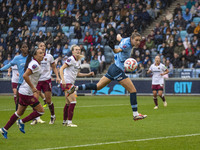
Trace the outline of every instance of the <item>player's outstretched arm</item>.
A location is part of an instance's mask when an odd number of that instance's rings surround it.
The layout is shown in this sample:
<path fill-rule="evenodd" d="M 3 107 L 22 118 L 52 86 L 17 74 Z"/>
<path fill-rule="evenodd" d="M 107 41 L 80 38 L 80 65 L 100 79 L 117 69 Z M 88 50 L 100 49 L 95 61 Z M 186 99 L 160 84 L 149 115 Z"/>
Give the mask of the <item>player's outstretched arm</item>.
<path fill-rule="evenodd" d="M 1 68 L 0 67 L 0 71 L 3 71 L 8 69 L 12 66 L 11 63 L 8 63 L 8 64 L 4 66 Z"/>
<path fill-rule="evenodd" d="M 169 73 L 169 70 L 167 69 L 166 68 L 165 72 L 161 73 L 162 76 Z"/>
<path fill-rule="evenodd" d="M 120 48 L 116 48 L 118 49 L 113 49 L 114 54 L 115 53 L 118 53 L 122 51 L 122 49 Z"/>
<path fill-rule="evenodd" d="M 151 72 L 150 68 L 147 72 L 147 74 L 151 73 Z"/>
<path fill-rule="evenodd" d="M 81 77 L 90 76 L 94 76 L 94 72 L 86 73 L 82 73 L 78 72 L 77 76 Z"/>

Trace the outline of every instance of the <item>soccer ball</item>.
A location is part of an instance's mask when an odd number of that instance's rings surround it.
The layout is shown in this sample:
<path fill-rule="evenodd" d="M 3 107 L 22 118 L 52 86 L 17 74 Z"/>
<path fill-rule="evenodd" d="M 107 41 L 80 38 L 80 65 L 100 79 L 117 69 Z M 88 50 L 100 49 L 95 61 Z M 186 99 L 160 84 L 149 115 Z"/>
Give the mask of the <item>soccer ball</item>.
<path fill-rule="evenodd" d="M 131 72 L 137 69 L 137 61 L 136 60 L 132 58 L 130 58 L 126 59 L 126 61 L 124 63 L 124 65 L 125 71 L 130 72 Z"/>

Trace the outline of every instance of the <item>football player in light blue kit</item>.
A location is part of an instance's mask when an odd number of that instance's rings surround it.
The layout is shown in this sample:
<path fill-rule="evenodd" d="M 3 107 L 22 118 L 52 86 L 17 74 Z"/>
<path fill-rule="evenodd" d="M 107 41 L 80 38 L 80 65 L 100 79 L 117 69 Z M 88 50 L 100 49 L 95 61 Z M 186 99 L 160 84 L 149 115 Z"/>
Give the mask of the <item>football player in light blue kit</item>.
<path fill-rule="evenodd" d="M 22 53 L 19 55 L 14 57 L 14 58 L 11 62 L 0 69 L 0 71 L 6 70 L 10 68 L 12 66 L 17 65 L 18 70 L 19 74 L 19 79 L 17 89 L 18 90 L 20 86 L 23 82 L 24 67 L 27 59 L 28 53 L 28 47 L 27 43 L 22 43 L 21 47 L 20 49 Z M 18 101 L 16 104 L 16 111 L 18 106 Z"/>
<path fill-rule="evenodd" d="M 0 69 L 0 71 L 6 70 L 10 68 L 12 66 L 17 65 L 19 73 L 19 80 L 18 84 L 22 84 L 23 80 L 24 68 L 28 54 L 28 45 L 25 43 L 24 42 L 21 46 L 21 51 L 23 52 L 19 55 L 14 57 L 14 59 L 9 63 Z"/>
<path fill-rule="evenodd" d="M 75 91 L 76 90 L 99 90 L 106 86 L 108 84 L 113 80 L 115 80 L 119 82 L 130 94 L 130 101 L 133 113 L 133 118 L 135 121 L 138 120 L 143 119 L 147 117 L 147 115 L 143 115 L 138 113 L 137 108 L 137 102 L 136 89 L 131 80 L 125 75 L 124 70 L 124 61 L 130 57 L 133 47 L 138 47 L 140 44 L 141 39 L 141 35 L 138 33 L 133 33 L 131 36 L 131 37 L 126 38 L 122 38 L 119 34 L 117 36 L 117 40 L 120 41 L 119 48 L 115 49 L 114 47 L 114 43 L 108 45 L 112 48 L 115 55 L 114 54 L 115 63 L 110 66 L 105 76 L 103 76 L 97 84 L 93 83 L 87 84 L 83 84 L 79 86 L 71 86 L 71 87 L 68 92 L 70 94 L 69 95 Z"/>

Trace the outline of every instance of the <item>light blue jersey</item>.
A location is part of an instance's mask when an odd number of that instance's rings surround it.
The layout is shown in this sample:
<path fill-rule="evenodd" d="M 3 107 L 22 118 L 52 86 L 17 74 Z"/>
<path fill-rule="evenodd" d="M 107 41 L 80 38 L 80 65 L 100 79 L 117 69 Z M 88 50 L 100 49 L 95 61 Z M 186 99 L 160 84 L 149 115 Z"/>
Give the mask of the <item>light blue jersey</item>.
<path fill-rule="evenodd" d="M 128 38 L 123 38 L 120 43 L 119 46 L 119 48 L 123 49 L 122 50 L 121 52 L 114 54 L 115 65 L 121 69 L 123 72 L 124 70 L 124 63 L 126 59 L 130 58 L 131 53 L 132 49 L 131 40 L 130 42 L 130 37 Z"/>
<path fill-rule="evenodd" d="M 13 60 L 11 62 L 0 69 L 1 71 L 9 69 L 11 66 L 17 65 L 18 70 L 19 74 L 19 79 L 18 83 L 22 84 L 22 83 L 24 79 L 23 80 L 24 68 L 25 64 L 28 56 L 24 57 L 21 53 L 21 55 L 15 56 Z"/>

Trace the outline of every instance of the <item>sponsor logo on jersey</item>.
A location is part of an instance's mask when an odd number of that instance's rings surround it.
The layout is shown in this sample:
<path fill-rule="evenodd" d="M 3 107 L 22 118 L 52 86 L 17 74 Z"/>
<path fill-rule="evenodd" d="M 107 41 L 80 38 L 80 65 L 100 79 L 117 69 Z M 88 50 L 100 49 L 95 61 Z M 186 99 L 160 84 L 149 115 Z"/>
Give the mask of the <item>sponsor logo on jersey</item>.
<path fill-rule="evenodd" d="M 46 61 L 47 61 L 47 58 L 43 59 Z"/>
<path fill-rule="evenodd" d="M 37 65 L 35 63 L 32 67 L 32 69 L 38 68 L 37 67 Z"/>
<path fill-rule="evenodd" d="M 70 62 L 71 60 L 72 59 L 67 59 L 67 62 Z"/>

